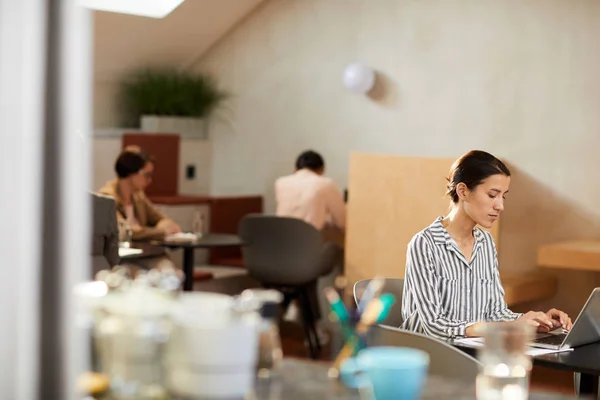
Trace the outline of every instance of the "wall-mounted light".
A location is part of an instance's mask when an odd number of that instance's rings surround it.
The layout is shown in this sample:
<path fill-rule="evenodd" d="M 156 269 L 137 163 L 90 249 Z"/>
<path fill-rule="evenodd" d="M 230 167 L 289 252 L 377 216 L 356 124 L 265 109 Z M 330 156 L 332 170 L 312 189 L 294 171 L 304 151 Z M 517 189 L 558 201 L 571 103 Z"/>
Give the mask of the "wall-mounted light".
<path fill-rule="evenodd" d="M 348 89 L 354 92 L 363 94 L 368 92 L 373 88 L 375 81 L 375 72 L 369 67 L 359 62 L 355 62 L 346 66 L 343 73 L 343 83 Z"/>
<path fill-rule="evenodd" d="M 185 0 L 79 0 L 79 4 L 84 7 L 96 10 L 136 15 L 154 18 L 162 18 L 168 15 Z"/>

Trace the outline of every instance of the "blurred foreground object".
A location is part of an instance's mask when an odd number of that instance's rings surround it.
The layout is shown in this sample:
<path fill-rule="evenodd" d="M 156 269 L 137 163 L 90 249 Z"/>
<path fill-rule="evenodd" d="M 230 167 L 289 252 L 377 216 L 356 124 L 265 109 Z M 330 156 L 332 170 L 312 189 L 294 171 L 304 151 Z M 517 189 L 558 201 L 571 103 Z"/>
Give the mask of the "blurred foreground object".
<path fill-rule="evenodd" d="M 519 322 L 486 323 L 481 331 L 486 345 L 480 350 L 478 357 L 482 365 L 480 373 L 477 378 L 476 388 L 478 400 L 524 400 L 528 399 L 529 377 L 532 366 L 530 357 L 526 355 L 527 343 L 531 342 L 534 336 L 534 328 L 530 325 Z"/>

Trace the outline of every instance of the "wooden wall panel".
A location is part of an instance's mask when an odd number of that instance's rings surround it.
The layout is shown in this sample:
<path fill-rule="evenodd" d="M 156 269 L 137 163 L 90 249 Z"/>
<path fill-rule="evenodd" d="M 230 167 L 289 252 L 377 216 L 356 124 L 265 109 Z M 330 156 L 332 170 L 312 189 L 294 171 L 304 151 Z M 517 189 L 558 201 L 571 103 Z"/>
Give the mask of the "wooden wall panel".
<path fill-rule="evenodd" d="M 240 221 L 245 215 L 255 213 L 263 213 L 263 196 L 240 196 L 238 197 L 216 197 L 211 199 L 210 206 L 210 231 L 214 233 L 220 233 L 237 234 Z M 209 263 L 215 265 L 243 266 L 243 260 L 240 246 L 235 246 L 231 247 L 215 248 L 210 250 Z"/>
<path fill-rule="evenodd" d="M 345 249 L 346 271 L 350 283 L 378 275 L 393 278 L 404 278 L 407 245 L 413 235 L 433 222 L 435 218 L 446 214 L 449 209 L 449 200 L 445 195 L 446 177 L 455 158 L 429 158 L 355 153 L 350 158 L 348 218 Z M 498 240 L 498 221 L 491 233 Z"/>

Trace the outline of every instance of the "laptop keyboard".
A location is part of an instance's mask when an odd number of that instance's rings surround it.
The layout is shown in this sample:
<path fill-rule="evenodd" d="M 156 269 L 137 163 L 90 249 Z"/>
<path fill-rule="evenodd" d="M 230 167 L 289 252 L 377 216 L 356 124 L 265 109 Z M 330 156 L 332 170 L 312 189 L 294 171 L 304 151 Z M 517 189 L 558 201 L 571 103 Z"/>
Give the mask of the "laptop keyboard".
<path fill-rule="evenodd" d="M 556 335 L 553 335 L 541 338 L 535 339 L 535 343 L 545 344 L 550 345 L 554 345 L 558 346 L 561 345 L 567 335 L 565 334 L 560 334 Z"/>

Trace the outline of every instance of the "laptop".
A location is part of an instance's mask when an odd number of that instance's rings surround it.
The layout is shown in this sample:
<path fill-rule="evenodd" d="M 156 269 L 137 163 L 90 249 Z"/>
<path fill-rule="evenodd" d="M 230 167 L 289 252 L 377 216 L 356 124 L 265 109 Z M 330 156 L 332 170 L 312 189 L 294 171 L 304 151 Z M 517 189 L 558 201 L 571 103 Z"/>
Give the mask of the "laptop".
<path fill-rule="evenodd" d="M 540 333 L 536 335 L 536 339 L 529 346 L 557 350 L 571 348 L 600 341 L 600 287 L 593 290 L 579 314 L 570 331 L 566 333 L 562 332 L 562 328 L 548 333 Z"/>

